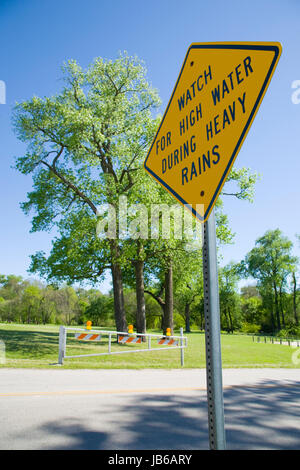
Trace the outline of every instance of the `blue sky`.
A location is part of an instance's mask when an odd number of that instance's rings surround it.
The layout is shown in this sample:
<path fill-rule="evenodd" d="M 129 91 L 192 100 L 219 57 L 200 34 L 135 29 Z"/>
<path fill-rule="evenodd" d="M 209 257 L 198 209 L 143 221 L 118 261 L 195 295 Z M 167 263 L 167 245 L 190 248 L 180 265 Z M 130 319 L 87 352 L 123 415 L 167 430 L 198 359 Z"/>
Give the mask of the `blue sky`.
<path fill-rule="evenodd" d="M 240 261 L 254 245 L 256 239 L 269 229 L 280 228 L 295 244 L 294 253 L 300 257 L 300 250 L 295 238 L 295 233 L 300 233 L 299 211 L 300 191 L 300 106 L 292 103 L 292 82 L 300 79 L 299 42 L 300 20 L 300 3 L 296 0 L 276 1 L 253 0 L 249 2 L 234 1 L 168 0 L 137 1 L 65 0 L 1 0 L 0 7 L 1 46 L 0 51 L 0 79 L 6 83 L 6 104 L 0 104 L 0 194 L 1 216 L 0 249 L 0 273 L 8 274 L 13 273 L 28 277 L 29 256 L 38 250 L 50 251 L 52 234 L 44 233 L 30 233 L 30 218 L 24 215 L 19 206 L 31 188 L 31 178 L 19 174 L 11 168 L 15 156 L 23 155 L 25 147 L 12 132 L 11 119 L 12 107 L 16 101 L 26 100 L 34 95 L 45 96 L 55 93 L 62 87 L 60 67 L 65 60 L 73 58 L 85 67 L 96 57 L 115 58 L 119 51 L 127 50 L 130 55 L 136 54 L 145 61 L 150 82 L 158 90 L 163 102 L 162 113 L 167 105 L 188 47 L 193 42 L 228 41 L 280 41 L 283 48 L 282 55 L 266 95 L 236 161 L 235 167 L 248 167 L 260 173 L 262 177 L 256 188 L 255 200 L 253 204 L 230 198 L 225 199 L 225 209 L 235 235 L 235 244 L 222 248 L 223 262 Z M 101 289 L 107 289 L 107 282 Z"/>

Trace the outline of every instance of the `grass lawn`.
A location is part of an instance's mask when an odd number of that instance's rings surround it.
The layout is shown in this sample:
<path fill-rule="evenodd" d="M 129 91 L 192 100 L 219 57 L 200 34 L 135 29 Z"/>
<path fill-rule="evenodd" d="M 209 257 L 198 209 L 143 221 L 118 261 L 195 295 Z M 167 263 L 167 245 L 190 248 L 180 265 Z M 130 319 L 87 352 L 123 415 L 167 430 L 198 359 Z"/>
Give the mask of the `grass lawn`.
<path fill-rule="evenodd" d="M 51 325 L 34 325 L 0 324 L 0 352 L 1 354 L 1 344 L 5 346 L 5 361 L 1 360 L 0 353 L 0 367 L 29 368 L 52 368 L 57 367 L 69 369 L 106 368 L 128 368 L 132 369 L 153 368 L 180 368 L 180 349 L 167 351 L 155 351 L 133 354 L 122 354 L 107 356 L 64 359 L 64 366 L 57 366 L 58 356 L 58 349 L 59 327 Z M 258 343 L 253 341 L 251 336 L 222 334 L 221 339 L 223 368 L 262 367 L 287 368 L 300 368 L 292 362 L 292 355 L 295 349 L 286 345 Z M 205 356 L 205 337 L 203 332 L 194 331 L 185 335 L 188 339 L 188 345 L 184 351 L 185 359 L 185 368 L 202 368 L 206 367 Z M 66 355 L 91 354 L 108 351 L 107 337 L 103 336 L 103 340 L 99 343 L 90 343 L 76 340 L 73 332 L 68 332 L 67 339 L 67 348 Z M 111 351 L 121 351 L 146 348 L 148 344 L 136 345 L 119 345 L 113 342 Z M 149 331 L 149 333 L 160 334 L 160 331 Z M 152 339 L 152 347 L 155 347 L 155 341 Z M 176 331 L 175 336 L 180 334 Z"/>

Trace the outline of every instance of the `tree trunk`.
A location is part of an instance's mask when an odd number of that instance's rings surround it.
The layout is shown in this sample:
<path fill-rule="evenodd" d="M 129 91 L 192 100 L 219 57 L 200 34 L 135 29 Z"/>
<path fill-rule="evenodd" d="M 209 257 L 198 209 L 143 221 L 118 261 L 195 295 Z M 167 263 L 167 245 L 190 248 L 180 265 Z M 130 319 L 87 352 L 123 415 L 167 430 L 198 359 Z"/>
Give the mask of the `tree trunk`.
<path fill-rule="evenodd" d="M 265 298 L 265 300 L 268 310 L 269 308 L 271 318 L 271 322 L 272 334 L 275 334 L 276 330 L 276 327 L 274 315 L 274 305 L 272 291 L 269 291 L 271 292 L 267 294 Z"/>
<path fill-rule="evenodd" d="M 173 276 L 172 261 L 170 261 L 169 266 L 166 271 L 165 274 L 165 309 L 163 321 L 163 333 L 166 334 L 166 329 L 169 328 L 171 329 L 171 333 L 173 336 Z"/>
<path fill-rule="evenodd" d="M 274 281 L 273 285 L 275 297 L 275 311 L 277 322 L 277 327 L 279 331 L 281 328 L 280 316 L 279 312 L 278 297 L 277 287 Z"/>
<path fill-rule="evenodd" d="M 273 302 L 271 305 L 271 311 L 270 309 L 271 315 L 271 319 L 272 333 L 274 334 L 276 330 L 275 323 L 274 315 L 273 310 Z"/>
<path fill-rule="evenodd" d="M 111 251 L 112 259 L 111 268 L 113 285 L 114 303 L 114 308 L 115 320 L 117 331 L 123 332 L 127 332 L 127 326 L 125 309 L 124 300 L 122 274 L 120 263 L 118 262 L 119 252 L 119 248 L 115 240 L 111 240 Z"/>
<path fill-rule="evenodd" d="M 283 295 L 282 286 L 280 286 L 279 297 L 280 295 L 280 307 L 282 323 L 283 328 L 285 328 L 285 321 L 283 305 Z"/>
<path fill-rule="evenodd" d="M 186 332 L 190 332 L 190 303 L 186 303 L 185 306 L 185 328 Z"/>
<path fill-rule="evenodd" d="M 144 290 L 144 292 L 149 294 L 150 295 L 155 299 L 162 309 L 162 318 L 161 327 L 163 330 L 163 325 L 165 314 L 165 301 L 161 298 L 160 294 L 162 293 L 163 289 L 164 288 L 162 288 L 160 293 L 157 295 L 152 292 L 148 290 Z"/>
<path fill-rule="evenodd" d="M 224 313 L 227 325 L 227 332 L 230 333 L 230 325 L 227 313 L 227 309 L 225 306 L 224 311 Z M 222 329 L 222 325 L 221 323 L 221 327 Z"/>
<path fill-rule="evenodd" d="M 294 271 L 293 274 L 293 307 L 295 322 L 298 327 L 299 323 L 297 312 L 296 297 L 297 293 L 297 289 L 296 276 Z"/>
<path fill-rule="evenodd" d="M 233 322 L 232 317 L 230 311 L 230 309 L 228 309 L 228 314 L 230 322 L 230 330 L 233 335 L 234 328 L 233 327 Z"/>
<path fill-rule="evenodd" d="M 137 333 L 146 334 L 146 311 L 145 307 L 144 286 L 144 260 L 136 260 L 135 263 L 136 287 L 137 312 L 136 317 L 136 327 Z M 146 341 L 146 337 L 142 337 L 142 341 Z"/>

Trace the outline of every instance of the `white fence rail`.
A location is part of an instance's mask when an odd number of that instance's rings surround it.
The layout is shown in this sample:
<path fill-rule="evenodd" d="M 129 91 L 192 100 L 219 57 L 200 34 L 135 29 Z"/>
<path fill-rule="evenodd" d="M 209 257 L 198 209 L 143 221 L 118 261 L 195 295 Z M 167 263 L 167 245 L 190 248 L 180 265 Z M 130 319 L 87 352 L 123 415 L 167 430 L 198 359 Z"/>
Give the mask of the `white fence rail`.
<path fill-rule="evenodd" d="M 154 334 L 144 334 L 138 333 L 130 334 L 127 332 L 123 332 L 93 329 L 90 330 L 77 328 L 60 326 L 59 337 L 59 347 L 58 364 L 63 365 L 64 359 L 83 357 L 102 356 L 107 355 L 124 354 L 154 351 L 168 351 L 174 349 L 180 350 L 180 356 L 181 366 L 184 366 L 184 350 L 187 346 L 187 337 L 183 336 L 183 328 L 180 328 L 180 336 L 165 336 Z M 91 354 L 69 355 L 66 354 L 67 348 L 67 331 L 80 332 L 84 334 L 106 335 L 108 336 L 108 351 L 104 352 Z M 140 338 L 145 337 L 147 341 L 147 348 L 122 351 L 112 351 L 112 339 L 114 336 L 119 337 L 133 337 Z M 162 347 L 152 347 L 151 342 L 154 338 L 162 340 L 174 340 L 175 345 L 166 345 Z"/>

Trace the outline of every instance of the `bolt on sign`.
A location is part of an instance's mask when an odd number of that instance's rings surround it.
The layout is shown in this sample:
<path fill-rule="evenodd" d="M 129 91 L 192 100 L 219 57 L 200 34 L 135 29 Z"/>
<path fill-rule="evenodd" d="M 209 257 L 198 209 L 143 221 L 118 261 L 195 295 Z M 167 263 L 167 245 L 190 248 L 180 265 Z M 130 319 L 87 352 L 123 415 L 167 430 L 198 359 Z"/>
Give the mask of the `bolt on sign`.
<path fill-rule="evenodd" d="M 281 52 L 281 44 L 276 42 L 227 43 L 194 43 L 189 47 L 173 92 L 162 120 L 144 163 L 145 169 L 175 198 L 189 209 L 200 222 L 206 221 L 219 195 L 257 112 L 278 62 Z"/>

